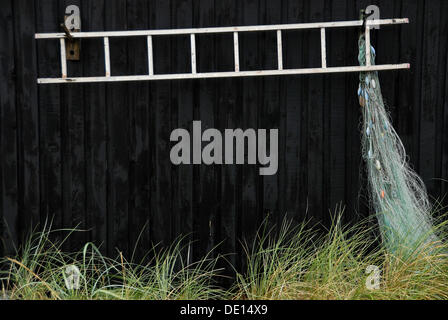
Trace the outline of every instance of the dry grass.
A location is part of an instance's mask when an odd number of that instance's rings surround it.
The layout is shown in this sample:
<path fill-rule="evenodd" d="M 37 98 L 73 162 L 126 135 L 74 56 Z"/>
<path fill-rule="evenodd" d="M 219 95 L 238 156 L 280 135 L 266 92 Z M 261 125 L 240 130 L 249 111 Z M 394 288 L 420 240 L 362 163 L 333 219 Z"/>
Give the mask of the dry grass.
<path fill-rule="evenodd" d="M 104 257 L 93 243 L 88 243 L 77 253 L 66 253 L 61 249 L 65 239 L 57 244 L 50 240 L 51 229 L 44 226 L 44 231 L 33 234 L 16 257 L 4 257 L 1 263 L 6 267 L 1 273 L 0 280 L 2 285 L 0 293 L 12 299 L 227 299 L 423 299 L 448 299 L 448 249 L 446 244 L 441 242 L 428 244 L 410 256 L 389 253 L 380 246 L 375 246 L 374 230 L 367 221 L 348 228 L 343 226 L 339 215 L 334 220 L 331 228 L 325 234 L 319 233 L 305 224 L 294 227 L 286 221 L 277 231 L 262 229 L 254 242 L 244 246 L 247 268 L 241 273 L 236 273 L 235 283 L 228 291 L 216 286 L 220 271 L 216 267 L 217 260 L 207 257 L 195 263 L 187 263 L 190 259 L 181 239 L 169 248 L 162 250 L 151 248 L 153 259 L 147 264 L 128 262 L 119 251 L 115 259 Z M 76 265 L 80 271 L 80 289 L 66 289 L 64 271 L 67 265 Z M 377 266 L 381 272 L 379 290 L 368 289 L 366 285 L 367 276 L 366 269 L 369 265 Z M 438 231 L 443 238 L 443 224 Z"/>
<path fill-rule="evenodd" d="M 239 274 L 234 290 L 238 299 L 317 299 L 321 300 L 332 299 L 336 300 L 353 299 L 448 299 L 448 247 L 441 242 L 431 243 L 417 251 L 411 256 L 406 257 L 390 254 L 380 247 L 372 248 L 372 228 L 365 222 L 349 228 L 341 225 L 340 218 L 335 218 L 332 227 L 326 235 L 319 237 L 304 227 L 292 229 L 287 225 L 283 227 L 275 242 L 269 236 L 260 238 L 247 253 L 248 268 L 244 274 Z M 369 289 L 366 285 L 367 277 L 366 270 L 368 266 L 377 266 L 381 272 L 379 289 Z"/>

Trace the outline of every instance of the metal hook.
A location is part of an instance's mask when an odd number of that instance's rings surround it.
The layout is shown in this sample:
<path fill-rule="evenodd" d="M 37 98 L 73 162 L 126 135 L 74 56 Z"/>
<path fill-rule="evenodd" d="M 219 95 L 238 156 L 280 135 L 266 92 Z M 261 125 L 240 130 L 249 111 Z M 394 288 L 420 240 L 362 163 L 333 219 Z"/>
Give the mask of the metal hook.
<path fill-rule="evenodd" d="M 68 29 L 64 23 L 61 23 L 60 25 L 61 27 L 64 31 L 66 35 L 66 39 L 67 37 L 71 42 L 74 39 L 71 34 L 69 29 Z"/>
<path fill-rule="evenodd" d="M 367 20 L 370 16 L 374 14 L 374 12 L 373 10 L 368 13 L 367 13 L 365 9 L 361 9 L 360 12 L 360 19 L 363 20 L 362 30 L 365 30 Z"/>

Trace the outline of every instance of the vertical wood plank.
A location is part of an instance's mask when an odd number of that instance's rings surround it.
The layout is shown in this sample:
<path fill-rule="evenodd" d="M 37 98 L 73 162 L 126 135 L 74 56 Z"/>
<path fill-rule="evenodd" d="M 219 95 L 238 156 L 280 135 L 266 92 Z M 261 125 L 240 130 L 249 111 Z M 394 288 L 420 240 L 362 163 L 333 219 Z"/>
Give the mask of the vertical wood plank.
<path fill-rule="evenodd" d="M 348 221 L 367 216 L 374 213 L 368 202 L 368 181 L 365 173 L 366 171 L 365 163 L 361 156 L 361 142 L 359 126 L 360 116 L 359 102 L 356 94 L 352 94 L 359 87 L 359 77 L 355 74 L 346 78 L 346 96 L 350 105 L 346 113 L 347 120 L 346 125 L 346 138 L 347 142 L 346 157 L 347 164 L 346 169 L 347 185 L 346 198 L 347 205 L 345 217 Z M 349 0 L 347 5 L 348 11 L 348 15 L 356 19 L 359 18 L 360 9 L 364 9 L 371 4 L 379 5 L 383 17 L 386 12 L 391 12 L 389 8 L 383 8 L 383 4 L 378 2 L 373 3 L 368 0 L 357 1 Z M 384 58 L 378 58 L 378 55 L 384 54 L 383 50 L 377 47 L 377 43 L 387 43 L 377 37 L 373 37 L 370 42 L 377 50 L 377 62 Z M 347 46 L 358 42 L 358 33 L 352 32 L 347 32 Z M 358 46 L 355 45 L 352 55 L 358 56 Z M 380 81 L 383 90 L 384 84 L 380 74 Z M 390 81 L 390 75 L 384 78 Z M 383 92 L 383 97 L 387 96 Z M 350 111 L 356 110 L 355 113 Z M 389 1 L 389 5 L 393 2 Z"/>
<path fill-rule="evenodd" d="M 258 166 L 246 164 L 242 168 L 242 191 L 241 200 L 242 204 L 241 215 L 238 220 L 238 238 L 250 245 L 253 241 L 257 230 L 262 220 L 262 200 L 258 193 L 261 180 Z M 262 80 L 258 78 L 247 78 L 242 80 L 241 106 L 242 110 L 242 130 L 252 128 L 257 131 L 259 127 L 258 123 L 260 106 L 261 98 L 260 100 Z M 241 39 L 241 58 L 241 67 L 245 70 L 253 70 L 260 66 L 262 46 L 260 45 L 261 34 L 253 33 L 251 34 L 242 34 Z M 242 9 L 243 13 L 242 22 L 243 25 L 255 25 L 259 24 L 260 16 L 263 12 L 258 0 L 244 2 Z M 239 259 L 244 263 L 243 257 L 244 253 L 238 248 Z M 245 157 L 247 162 L 247 150 Z"/>
<path fill-rule="evenodd" d="M 442 125 L 441 134 L 442 136 L 440 145 L 442 150 L 441 169 L 441 177 L 448 177 L 448 148 L 446 147 L 448 144 L 448 97 L 442 93 L 442 100 L 445 100 L 441 105 L 442 111 L 442 115 L 439 119 L 442 121 Z M 446 69 L 444 76 L 445 89 L 440 92 L 448 92 L 448 50 L 445 50 L 445 63 Z M 442 186 L 440 192 L 442 196 L 448 193 L 448 185 L 447 181 L 442 181 Z M 445 34 L 448 27 L 448 23 L 447 19 L 443 19 L 442 21 L 445 32 L 441 31 L 441 37 Z M 447 4 L 445 1 L 443 4 L 442 12 L 446 12 L 444 8 L 446 8 Z M 447 200 L 442 203 L 442 207 L 446 204 Z"/>
<path fill-rule="evenodd" d="M 333 80 L 333 76 L 339 76 L 332 74 L 323 75 L 323 81 L 322 112 L 322 136 L 323 134 L 322 147 L 323 157 L 321 170 L 322 174 L 322 220 L 323 224 L 327 226 L 331 225 L 332 217 L 335 213 L 335 207 L 330 207 L 331 185 L 327 185 L 326 182 L 331 173 L 330 168 L 327 164 L 330 162 L 330 156 L 327 152 L 331 143 L 331 139 L 329 127 L 331 115 L 331 98 L 330 94 L 331 90 L 331 85 Z M 332 21 L 332 8 L 331 3 L 325 1 L 323 5 L 322 14 L 322 21 Z M 330 31 L 326 30 L 324 35 L 325 39 L 325 51 L 326 59 L 325 66 L 328 62 L 328 57 L 332 57 L 334 54 L 334 48 L 328 46 L 328 42 L 330 37 Z"/>
<path fill-rule="evenodd" d="M 349 102 L 352 97 L 356 97 L 351 86 L 347 86 L 347 79 L 352 77 L 346 74 L 334 74 L 325 79 L 325 84 L 328 89 L 326 93 L 328 97 L 328 105 L 324 106 L 326 114 L 324 121 L 325 125 L 326 138 L 325 149 L 326 156 L 325 163 L 324 185 L 328 188 L 327 198 L 325 201 L 326 209 L 333 210 L 338 204 L 346 206 L 346 172 L 350 170 L 347 165 L 346 160 L 346 150 L 347 146 L 346 137 L 347 115 L 353 116 L 354 119 L 359 116 L 359 109 L 354 102 L 352 106 Z M 348 41 L 347 30 L 340 29 L 330 32 L 328 38 L 328 45 L 331 50 L 329 57 L 329 62 L 331 66 L 337 66 L 346 65 L 352 61 L 351 56 L 357 52 L 356 46 L 351 50 L 351 45 Z M 348 1 L 341 2 L 331 4 L 331 21 L 343 20 L 347 17 Z M 354 137 L 359 140 L 359 134 Z M 350 211 L 345 214 L 350 216 Z"/>
<path fill-rule="evenodd" d="M 278 77 L 264 77 L 262 81 L 261 109 L 259 115 L 259 128 L 267 129 L 267 137 L 269 136 L 270 129 L 279 129 L 280 126 L 280 97 L 279 92 L 280 86 Z M 280 197 L 278 179 L 282 168 L 279 168 L 276 175 L 271 175 L 261 176 L 262 182 L 263 212 L 264 218 L 268 218 L 269 223 L 275 224 L 280 215 L 279 205 Z M 277 24 L 281 19 L 281 7 L 272 2 L 266 0 L 261 2 L 260 24 Z M 262 56 L 261 63 L 265 69 L 274 69 L 276 66 L 276 51 L 266 50 L 264 47 L 271 43 L 275 44 L 276 39 L 275 34 L 270 33 L 268 34 L 263 34 L 262 42 L 260 46 Z M 270 153 L 269 147 L 271 143 L 269 138 L 267 138 L 267 145 L 266 148 Z M 279 144 L 282 139 L 282 130 L 280 128 L 279 132 Z"/>
<path fill-rule="evenodd" d="M 17 173 L 18 166 L 17 159 L 17 135 L 16 96 L 15 75 L 16 69 L 14 55 L 14 35 L 13 12 L 13 5 L 12 1 L 5 1 L 0 12 L 0 58 L 0 100 L 0 204 L 0 254 L 8 255 L 15 253 L 14 249 L 18 247 L 19 233 L 18 182 L 19 184 Z"/>
<path fill-rule="evenodd" d="M 28 1 L 23 0 L 13 1 L 14 23 L 15 51 L 14 50 L 16 69 L 16 97 L 18 141 L 18 170 L 19 182 L 18 186 L 19 204 L 19 212 L 20 230 L 22 235 L 30 231 L 30 227 L 40 221 L 40 185 L 39 181 L 40 177 L 39 162 L 40 158 L 39 147 L 39 108 L 37 94 L 36 50 L 34 37 L 35 31 L 35 19 L 34 6 L 30 5 Z"/>
<path fill-rule="evenodd" d="M 172 107 L 171 92 L 172 81 L 164 81 L 151 84 L 151 121 L 152 132 L 150 138 L 154 140 L 151 148 L 152 158 L 152 167 L 153 173 L 151 177 L 151 222 L 150 227 L 151 235 L 151 240 L 162 245 L 167 245 L 173 237 L 172 223 L 173 215 L 172 179 L 171 170 L 169 137 L 171 132 L 171 111 Z M 150 29 L 167 28 L 171 28 L 171 1 L 156 0 L 151 2 L 149 7 L 150 17 Z M 154 43 L 154 61 L 155 73 L 168 72 L 172 71 L 171 64 L 171 44 L 170 39 L 159 37 Z"/>
<path fill-rule="evenodd" d="M 220 171 L 221 165 L 212 165 L 208 166 L 202 165 L 198 168 L 198 176 L 195 176 L 194 200 L 195 209 L 193 215 L 193 227 L 195 244 L 194 257 L 196 259 L 200 258 L 204 253 L 208 252 L 220 242 L 219 233 L 219 199 Z M 205 79 L 201 79 L 193 83 L 194 93 L 194 103 L 197 108 L 194 112 L 202 122 L 203 130 L 207 128 L 215 128 L 218 123 L 218 84 L 220 80 L 214 79 L 211 81 Z M 199 70 L 211 70 L 216 69 L 217 64 L 216 57 L 216 40 L 213 35 L 197 37 L 197 63 Z M 201 27 L 215 26 L 215 2 L 207 0 L 201 0 L 197 1 L 193 1 L 193 20 L 194 26 Z"/>
<path fill-rule="evenodd" d="M 367 200 L 361 197 L 362 193 L 360 191 L 365 184 L 365 176 L 362 166 L 360 134 L 358 123 L 360 118 L 359 103 L 356 95 L 356 91 L 359 85 L 359 76 L 355 74 L 346 76 L 345 89 L 344 93 L 347 101 L 345 116 L 346 118 L 345 141 L 346 139 L 345 158 L 346 164 L 345 168 L 346 196 L 346 215 L 347 219 L 355 217 L 357 212 L 363 213 L 360 207 L 360 203 Z M 357 57 L 358 53 L 358 32 L 351 32 L 347 31 L 346 35 L 347 61 L 353 62 L 354 58 L 350 59 L 350 56 Z M 364 8 L 368 5 L 367 0 L 360 3 L 354 0 L 347 0 L 347 16 L 358 20 L 360 9 Z M 351 52 L 347 50 L 353 48 Z M 359 63 L 356 59 L 354 63 Z"/>
<path fill-rule="evenodd" d="M 383 27 L 379 30 L 371 29 L 371 43 L 376 50 L 376 62 L 377 64 L 389 62 L 394 63 L 399 61 L 400 50 L 403 48 L 400 45 L 400 31 L 403 26 L 396 28 L 389 28 Z M 397 108 L 396 86 L 399 78 L 403 72 L 394 70 L 385 74 L 380 74 L 380 80 L 383 97 L 387 107 L 390 112 L 393 119 L 396 120 L 396 106 Z M 400 3 L 398 2 L 384 0 L 380 0 L 378 5 L 384 16 L 385 12 L 391 16 L 397 16 L 400 12 L 399 7 Z"/>
<path fill-rule="evenodd" d="M 445 73 L 443 71 L 447 69 L 448 59 L 448 41 L 446 41 L 446 36 L 448 32 L 448 22 L 444 13 L 448 12 L 448 3 L 445 1 L 440 1 L 440 10 L 439 21 L 436 25 L 439 29 L 439 45 L 437 69 L 437 83 L 438 87 L 437 91 L 436 114 L 436 122 L 435 131 L 436 135 L 435 144 L 435 192 L 432 196 L 437 199 L 440 204 L 438 215 L 444 215 L 444 205 L 448 203 L 445 196 L 448 189 L 448 183 L 445 178 L 447 175 L 443 168 L 443 163 L 444 157 L 448 152 L 447 144 L 445 143 L 447 134 L 447 129 L 444 125 L 444 117 L 446 113 L 446 108 L 447 95 L 446 84 L 448 80 Z"/>
<path fill-rule="evenodd" d="M 286 121 L 284 127 L 286 139 L 285 144 L 285 179 L 284 186 L 286 191 L 285 200 L 285 211 L 288 215 L 288 218 L 292 218 L 297 221 L 303 221 L 305 213 L 303 209 L 301 200 L 306 192 L 306 185 L 304 185 L 302 178 L 306 172 L 306 167 L 303 156 L 307 154 L 306 145 L 303 140 L 306 135 L 306 122 L 304 118 L 306 107 L 306 102 L 304 94 L 304 85 L 305 77 L 288 77 L 284 84 L 285 90 Z M 285 59 L 284 63 L 286 68 L 297 68 L 304 67 L 305 63 L 303 56 L 304 48 L 302 44 L 304 43 L 303 32 L 295 32 L 284 32 L 284 51 Z M 293 1 L 286 1 L 283 8 L 287 11 L 284 15 L 285 22 L 290 23 L 302 22 L 306 21 L 304 14 L 304 3 L 300 3 Z"/>
<path fill-rule="evenodd" d="M 89 240 L 94 242 L 99 246 L 103 253 L 107 253 L 107 228 L 108 224 L 107 197 L 108 180 L 107 173 L 108 168 L 107 155 L 108 134 L 107 136 L 108 107 L 106 104 L 106 85 L 102 83 L 91 84 L 85 85 L 84 90 L 85 118 L 85 143 L 86 171 L 86 226 L 90 230 Z M 104 75 L 104 67 L 104 44 L 103 39 L 84 39 L 82 43 L 82 60 L 84 73 L 88 76 Z M 82 30 L 97 31 L 105 30 L 105 0 L 88 1 L 83 1 L 81 6 L 82 26 Z"/>
<path fill-rule="evenodd" d="M 172 221 L 173 225 L 173 237 L 185 236 L 187 241 L 192 241 L 193 223 L 193 216 L 195 213 L 194 194 L 195 190 L 194 176 L 199 167 L 195 165 L 185 165 L 175 166 L 171 165 L 173 193 L 172 197 L 173 207 Z M 171 130 L 178 128 L 183 128 L 188 130 L 192 140 L 192 124 L 193 120 L 201 120 L 196 118 L 194 112 L 193 81 L 189 80 L 173 81 L 171 88 L 171 111 Z M 189 70 L 191 66 L 195 72 L 196 66 L 195 39 L 187 36 L 177 37 L 172 41 L 171 62 L 173 70 Z M 193 0 L 177 0 L 172 2 L 171 12 L 172 22 L 172 28 L 188 28 L 193 26 Z M 194 253 L 189 246 L 184 254 L 190 261 Z M 189 58 L 189 49 L 192 51 L 191 60 Z M 199 241 L 206 241 L 206 239 L 202 239 Z"/>
<path fill-rule="evenodd" d="M 61 129 L 61 85 L 53 86 L 38 86 L 39 106 L 46 106 L 39 114 L 39 133 L 41 156 L 40 166 L 41 174 L 40 178 L 41 196 L 41 219 L 52 219 L 54 228 L 62 228 L 62 204 Z M 59 44 L 57 40 L 49 42 L 37 42 L 38 74 L 45 76 L 60 76 L 60 67 Z M 36 31 L 41 32 L 52 32 L 57 28 L 59 21 L 59 7 L 57 2 L 46 0 L 40 0 L 35 2 L 36 17 Z"/>
<path fill-rule="evenodd" d="M 323 150 L 324 140 L 323 136 L 324 102 L 324 75 L 318 75 L 315 77 L 308 77 L 306 81 L 308 85 L 307 90 L 308 103 L 307 106 L 307 123 L 308 127 L 307 134 L 307 192 L 308 196 L 306 200 L 308 204 L 307 209 L 311 217 L 316 221 L 322 221 L 327 210 L 323 205 L 324 194 L 323 193 L 324 188 L 323 183 Z M 318 32 L 310 32 L 306 41 L 309 43 L 307 58 L 307 63 L 311 66 L 319 66 L 321 63 L 319 55 L 315 55 L 315 48 L 319 48 L 320 44 Z M 325 2 L 322 0 L 307 2 L 307 9 L 308 17 L 307 21 L 314 22 L 322 21 L 324 18 L 324 6 Z"/>
<path fill-rule="evenodd" d="M 400 39 L 400 61 L 409 61 L 411 65 L 411 70 L 400 73 L 398 80 L 397 97 L 397 109 L 395 122 L 395 126 L 410 158 L 410 162 L 418 169 L 418 147 L 419 133 L 418 127 L 420 122 L 419 111 L 421 90 L 420 90 L 421 68 L 421 63 L 417 63 L 421 57 L 421 47 L 423 32 L 422 23 L 423 25 L 423 2 L 416 0 L 412 0 L 401 6 L 401 15 L 409 18 L 410 24 L 401 26 Z"/>
<path fill-rule="evenodd" d="M 237 240 L 236 234 L 238 211 L 238 200 L 237 165 L 224 165 L 221 167 L 220 190 L 220 236 L 223 241 L 222 248 L 223 252 L 232 253 L 236 252 Z M 217 93 L 218 97 L 217 106 L 218 104 L 218 114 L 219 119 L 217 127 L 222 133 L 227 128 L 232 129 L 238 127 L 238 113 L 239 101 L 237 100 L 238 88 L 241 84 L 240 79 L 219 79 L 217 82 L 218 89 Z M 233 1 L 227 0 L 215 2 L 215 13 L 217 25 L 234 25 L 242 22 L 238 20 L 238 8 Z M 216 46 L 217 54 L 217 68 L 224 64 L 233 65 L 234 61 L 233 52 L 227 53 L 228 46 L 223 41 L 219 41 Z M 235 255 L 230 255 L 229 259 L 231 263 L 236 264 L 236 259 Z"/>
<path fill-rule="evenodd" d="M 150 131 L 150 115 L 153 107 L 150 103 L 150 83 L 140 82 L 135 82 L 128 86 L 127 93 L 128 98 L 130 138 L 129 149 L 130 157 L 129 162 L 129 186 L 130 190 L 129 199 L 129 249 L 136 254 L 132 257 L 138 261 L 146 255 L 150 242 L 150 180 L 153 173 L 150 169 L 149 163 L 150 159 L 149 135 Z M 128 44 L 129 63 L 128 70 L 129 74 L 147 74 L 149 69 L 153 68 L 151 55 L 151 62 L 147 64 L 148 45 L 144 38 L 130 38 Z M 149 18 L 148 14 L 149 6 L 148 1 L 142 0 L 127 1 L 127 25 L 130 30 L 149 29 Z M 149 73 L 154 72 L 150 69 Z"/>
<path fill-rule="evenodd" d="M 115 254 L 116 250 L 120 250 L 127 256 L 130 251 L 129 244 L 129 197 L 130 193 L 129 180 L 129 158 L 130 150 L 129 145 L 130 139 L 128 95 L 129 83 L 108 83 L 106 86 L 106 93 L 108 135 L 107 155 L 108 173 L 107 181 L 108 187 L 107 192 L 108 214 L 108 254 Z M 127 12 L 126 0 L 111 0 L 105 3 L 105 26 L 106 30 L 127 30 L 127 20 L 126 16 Z M 125 74 L 128 69 L 128 39 L 123 38 L 119 39 L 110 39 L 110 44 L 111 48 L 110 53 L 111 69 L 114 70 L 114 74 Z"/>
<path fill-rule="evenodd" d="M 439 38 L 440 29 L 439 24 L 441 11 L 440 2 L 425 2 L 423 30 L 424 30 L 423 45 L 421 85 L 420 118 L 420 144 L 419 171 L 424 182 L 428 190 L 429 194 L 436 194 L 436 183 L 434 179 L 437 177 L 435 150 L 436 150 L 436 132 L 438 93 L 441 88 L 438 77 L 440 68 L 438 57 L 440 43 Z"/>
<path fill-rule="evenodd" d="M 63 208 L 64 212 L 63 217 L 63 223 L 65 227 L 74 228 L 85 229 L 86 206 L 85 199 L 85 160 L 84 143 L 85 139 L 84 130 L 84 105 L 83 96 L 84 88 L 82 84 L 75 84 L 72 86 L 63 86 L 62 91 L 63 95 L 61 117 L 62 115 L 62 171 L 63 177 L 62 182 Z M 85 232 L 75 232 L 68 243 L 69 248 L 74 250 L 82 246 L 86 238 Z M 72 61 L 67 65 L 69 75 L 78 76 L 83 74 L 82 62 L 77 61 Z M 59 20 L 65 15 L 65 8 L 70 5 L 76 5 L 81 8 L 81 0 L 76 1 L 64 0 L 59 3 Z"/>

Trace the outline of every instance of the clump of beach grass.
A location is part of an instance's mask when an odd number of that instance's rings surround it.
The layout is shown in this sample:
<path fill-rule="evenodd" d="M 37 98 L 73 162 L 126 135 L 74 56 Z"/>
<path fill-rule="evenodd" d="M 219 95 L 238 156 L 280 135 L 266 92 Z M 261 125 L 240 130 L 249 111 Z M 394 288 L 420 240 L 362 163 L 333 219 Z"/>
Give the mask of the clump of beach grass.
<path fill-rule="evenodd" d="M 327 232 L 319 234 L 309 229 L 303 223 L 299 228 L 284 223 L 277 236 L 272 237 L 272 231 L 261 237 L 250 246 L 245 245 L 247 267 L 244 272 L 237 275 L 237 280 L 233 289 L 238 299 L 276 299 L 347 300 L 370 299 L 374 300 L 413 299 L 448 299 L 448 246 L 440 241 L 426 244 L 411 255 L 391 254 L 382 247 L 372 223 L 366 220 L 351 226 L 344 226 L 341 221 L 341 213 L 333 219 L 332 227 Z M 372 283 L 375 269 L 379 271 L 378 282 Z M 437 227 L 439 235 L 444 224 Z"/>
<path fill-rule="evenodd" d="M 57 242 L 52 241 L 51 234 L 58 231 L 52 231 L 50 227 L 45 226 L 42 231 L 33 233 L 25 243 L 19 254 L 14 257 L 4 257 L 0 263 L 5 266 L 0 276 L 3 295 L 11 299 L 82 299 L 133 299 L 158 300 L 167 299 L 171 300 L 182 299 L 213 299 L 224 295 L 214 282 L 219 275 L 219 271 L 216 267 L 216 259 L 206 257 L 197 262 L 189 263 L 188 246 L 183 246 L 184 240 L 180 239 L 168 248 L 160 249 L 156 246 L 148 250 L 152 256 L 148 263 L 135 263 L 131 261 L 127 261 L 120 251 L 115 258 L 108 258 L 101 253 L 98 247 L 91 243 L 87 243 L 76 253 L 67 253 L 62 250 L 63 245 L 69 235 L 77 231 L 72 229 L 67 237 Z M 66 271 L 67 266 L 76 266 L 79 270 L 79 285 L 75 287 L 66 284 L 69 276 Z"/>
<path fill-rule="evenodd" d="M 78 252 L 68 253 L 61 249 L 64 243 L 75 230 L 65 230 L 67 236 L 59 241 L 54 241 L 52 227 L 44 226 L 42 231 L 33 233 L 16 256 L 2 258 L 0 263 L 3 267 L 0 272 L 0 296 L 12 299 L 147 299 L 151 300 L 178 299 L 200 300 L 207 299 L 279 299 L 298 300 L 307 299 L 362 300 L 426 299 L 431 300 L 448 299 L 448 249 L 446 243 L 446 223 L 440 223 L 434 230 L 442 240 L 430 243 L 423 241 L 424 245 L 415 249 L 410 256 L 408 247 L 402 255 L 399 250 L 392 254 L 382 247 L 375 221 L 366 220 L 353 224 L 342 223 L 343 212 L 341 211 L 333 218 L 331 227 L 323 232 L 307 223 L 295 224 L 286 220 L 278 227 L 269 228 L 264 222 L 252 243 L 243 243 L 244 257 L 243 270 L 235 270 L 234 285 L 226 289 L 218 286 L 222 271 L 216 267 L 219 259 L 224 257 L 211 258 L 211 252 L 197 262 L 190 262 L 189 244 L 181 238 L 166 248 L 153 247 L 147 250 L 151 257 L 147 263 L 128 261 L 119 250 L 114 258 L 105 257 L 93 243 L 86 243 Z M 66 266 L 76 266 L 79 270 L 79 287 L 69 289 L 66 284 L 67 277 Z"/>

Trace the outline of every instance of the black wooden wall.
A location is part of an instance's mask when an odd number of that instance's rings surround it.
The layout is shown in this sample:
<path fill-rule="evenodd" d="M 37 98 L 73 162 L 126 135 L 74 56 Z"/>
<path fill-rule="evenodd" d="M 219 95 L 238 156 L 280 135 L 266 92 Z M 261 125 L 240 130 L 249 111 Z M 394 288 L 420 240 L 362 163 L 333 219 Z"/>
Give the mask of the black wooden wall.
<path fill-rule="evenodd" d="M 199 256 L 222 241 L 219 252 L 239 252 L 239 239 L 251 236 L 266 215 L 274 224 L 287 215 L 299 222 L 308 217 L 328 225 L 331 211 L 339 202 L 346 206 L 345 217 L 347 221 L 369 214 L 364 195 L 359 129 L 360 114 L 357 99 L 357 74 L 351 74 L 96 84 L 36 85 L 36 77 L 58 76 L 60 70 L 58 40 L 34 41 L 35 32 L 57 32 L 67 5 L 76 3 L 81 9 L 83 31 L 122 30 L 311 22 L 358 19 L 360 8 L 372 3 L 380 6 L 382 18 L 409 17 L 410 25 L 384 27 L 372 37 L 380 63 L 411 62 L 412 70 L 380 73 L 382 87 L 397 129 L 409 153 L 411 162 L 423 178 L 431 195 L 438 199 L 446 193 L 448 184 L 440 179 L 448 177 L 448 134 L 447 65 L 448 1 L 438 0 L 367 1 L 331 0 L 106 0 L 0 0 L 0 196 L 1 236 L 4 252 L 11 252 L 32 226 L 52 216 L 54 228 L 79 226 L 89 231 L 75 234 L 69 247 L 76 248 L 85 241 L 101 242 L 104 251 L 112 255 L 116 248 L 128 252 L 133 249 L 143 227 L 138 251 L 143 252 L 151 242 L 168 244 L 179 234 L 193 234 L 195 255 Z M 190 128 L 192 120 L 202 120 L 203 127 L 226 128 L 279 128 L 279 170 L 275 176 L 259 176 L 257 166 L 173 166 L 169 159 L 171 130 L 179 127 Z M 284 33 L 284 65 L 289 68 L 320 66 L 320 41 L 318 31 L 293 31 Z M 111 39 L 111 64 L 113 75 L 147 74 L 145 38 Z M 240 34 L 241 70 L 276 67 L 275 33 Z M 190 71 L 188 36 L 155 38 L 155 73 Z M 233 66 L 232 35 L 197 37 L 198 70 L 231 70 Z M 355 65 L 357 61 L 357 29 L 327 30 L 329 66 Z M 69 75 L 103 75 L 102 39 L 83 40 L 81 62 L 69 62 Z"/>

